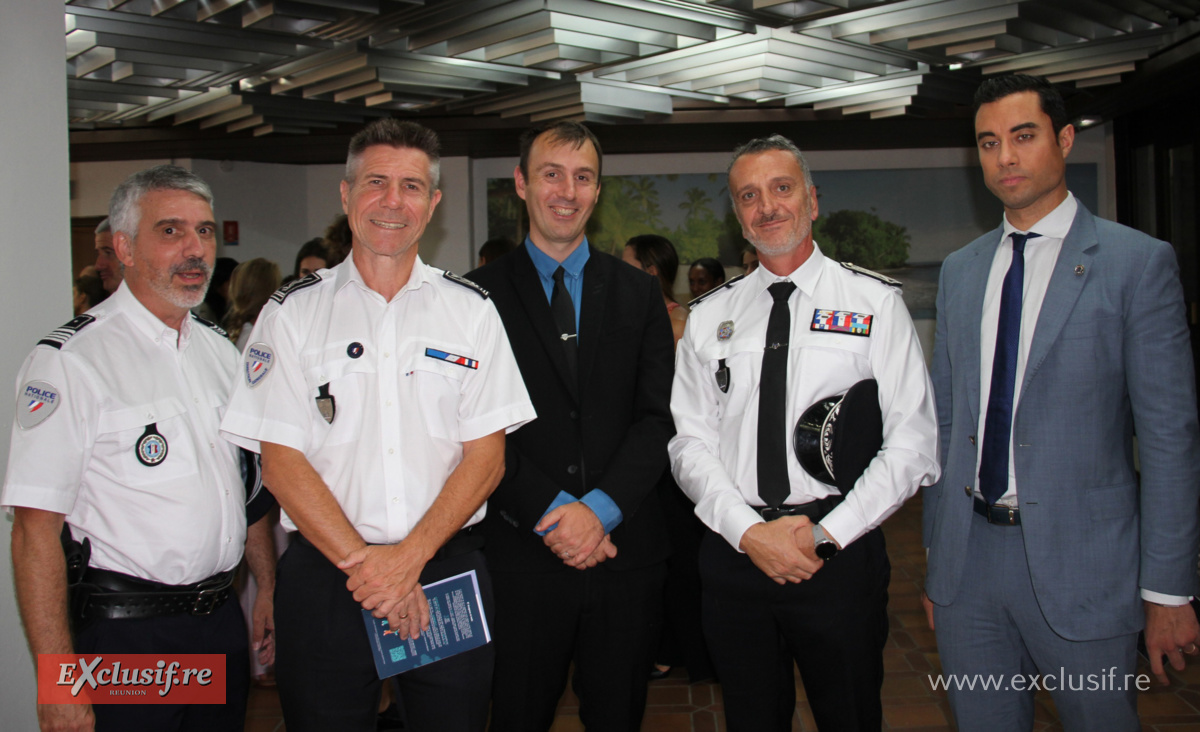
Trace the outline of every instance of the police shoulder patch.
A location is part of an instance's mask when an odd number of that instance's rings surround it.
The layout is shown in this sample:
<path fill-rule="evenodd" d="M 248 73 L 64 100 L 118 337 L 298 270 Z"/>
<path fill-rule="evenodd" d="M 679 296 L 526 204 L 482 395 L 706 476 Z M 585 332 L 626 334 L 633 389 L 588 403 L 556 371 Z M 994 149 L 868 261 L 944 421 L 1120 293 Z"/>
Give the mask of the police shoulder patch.
<path fill-rule="evenodd" d="M 490 295 L 488 291 L 476 283 L 453 273 L 448 271 L 444 271 L 442 276 L 446 279 L 468 288 L 474 291 L 484 299 L 488 299 Z"/>
<path fill-rule="evenodd" d="M 272 295 L 270 299 L 278 303 L 282 304 L 287 297 L 294 292 L 314 285 L 320 282 L 322 278 L 319 273 L 314 272 L 304 277 L 293 281 L 281 287 Z"/>
<path fill-rule="evenodd" d="M 59 389 L 48 382 L 39 380 L 32 380 L 22 385 L 16 407 L 16 420 L 21 429 L 29 429 L 46 420 L 57 408 L 61 401 L 61 395 Z"/>
<path fill-rule="evenodd" d="M 211 329 L 221 336 L 227 338 L 228 338 L 228 333 L 223 328 L 212 322 L 198 316 L 193 313 L 192 316 L 195 321 Z"/>
<path fill-rule="evenodd" d="M 894 279 L 873 271 L 859 266 L 849 262 L 840 262 L 841 266 L 848 270 L 877 280 L 886 285 L 898 288 L 902 288 L 903 284 L 901 281 Z"/>
<path fill-rule="evenodd" d="M 40 341 L 39 340 L 37 345 L 44 345 L 59 349 L 73 336 L 89 324 L 94 323 L 96 319 L 93 315 L 84 314 L 75 317 L 64 325 L 57 328 Z"/>
<path fill-rule="evenodd" d="M 273 348 L 268 344 L 261 342 L 254 342 L 247 346 L 243 359 L 244 374 L 248 386 L 252 388 L 258 386 L 267 376 L 275 365 L 276 359 Z"/>
<path fill-rule="evenodd" d="M 688 304 L 689 309 L 693 308 L 711 296 L 720 291 L 730 288 L 748 275 L 743 274 L 734 277 L 728 280 L 720 286 L 716 287 L 709 291 L 690 301 Z"/>

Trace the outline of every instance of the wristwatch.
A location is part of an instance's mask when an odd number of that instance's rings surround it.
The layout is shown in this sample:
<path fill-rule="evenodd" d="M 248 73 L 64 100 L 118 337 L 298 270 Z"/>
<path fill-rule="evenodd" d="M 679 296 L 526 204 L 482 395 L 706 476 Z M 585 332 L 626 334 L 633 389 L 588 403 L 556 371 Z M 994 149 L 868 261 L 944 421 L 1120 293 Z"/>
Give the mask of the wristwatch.
<path fill-rule="evenodd" d="M 815 524 L 812 528 L 815 552 L 818 557 L 823 560 L 829 560 L 835 557 L 839 551 L 837 544 L 827 536 L 820 524 Z"/>

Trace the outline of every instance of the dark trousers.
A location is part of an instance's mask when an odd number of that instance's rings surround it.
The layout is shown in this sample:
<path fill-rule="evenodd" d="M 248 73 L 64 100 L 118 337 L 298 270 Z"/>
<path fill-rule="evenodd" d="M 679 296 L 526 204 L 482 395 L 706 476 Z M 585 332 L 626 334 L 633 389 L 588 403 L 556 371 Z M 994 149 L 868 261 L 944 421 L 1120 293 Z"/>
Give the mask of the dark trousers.
<path fill-rule="evenodd" d="M 234 595 L 208 617 L 185 614 L 139 619 L 95 620 L 76 632 L 75 649 L 80 654 L 126 653 L 181 654 L 224 654 L 226 658 L 226 704 L 220 705 L 97 704 L 93 708 L 98 732 L 240 732 L 244 726 L 249 685 L 249 663 L 248 638 L 241 608 Z"/>
<path fill-rule="evenodd" d="M 377 675 L 360 606 L 346 588 L 347 576 L 308 542 L 293 540 L 278 564 L 275 603 L 277 655 L 276 675 L 287 732 L 375 732 L 382 682 Z M 410 732 L 470 732 L 485 729 L 494 655 L 492 643 L 396 676 Z M 494 614 L 490 579 L 481 551 L 476 550 L 454 557 L 428 562 L 419 580 L 424 585 L 475 569 L 487 618 Z"/>
<path fill-rule="evenodd" d="M 664 566 L 661 562 L 646 568 L 615 572 L 601 566 L 591 569 L 544 573 L 493 572 L 497 609 L 494 635 L 497 652 L 490 731 L 495 732 L 544 732 L 552 726 L 557 705 L 565 687 L 569 665 L 575 663 L 574 688 L 580 699 L 579 716 L 588 732 L 637 732 L 644 713 L 649 672 L 661 625 Z"/>
<path fill-rule="evenodd" d="M 719 535 L 710 531 L 701 544 L 700 562 L 703 587 L 703 620 L 709 647 L 722 687 L 728 732 L 789 732 L 795 705 L 793 662 L 798 666 L 817 726 L 824 732 L 860 730 L 878 732 L 882 725 L 881 688 L 883 680 L 882 652 L 888 633 L 886 609 L 890 568 L 882 534 L 877 528 L 848 546 L 807 581 L 779 586 Z"/>
<path fill-rule="evenodd" d="M 668 469 L 658 485 L 664 511 L 665 525 L 672 547 L 672 553 L 667 562 L 667 575 L 664 593 L 666 612 L 662 636 L 655 659 L 655 663 L 670 666 L 682 665 L 686 667 L 691 682 L 714 678 L 712 662 L 704 639 L 701 620 L 701 586 L 699 570 L 699 548 L 707 529 L 694 513 L 695 504 L 678 488 Z"/>

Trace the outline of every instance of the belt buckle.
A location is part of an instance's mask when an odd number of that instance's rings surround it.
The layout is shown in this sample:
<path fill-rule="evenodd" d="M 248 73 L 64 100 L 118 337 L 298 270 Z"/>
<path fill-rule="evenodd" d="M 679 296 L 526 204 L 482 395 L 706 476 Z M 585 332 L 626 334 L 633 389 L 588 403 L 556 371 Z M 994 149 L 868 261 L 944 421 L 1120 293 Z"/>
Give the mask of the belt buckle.
<path fill-rule="evenodd" d="M 1012 507 L 1005 506 L 1001 504 L 996 504 L 989 507 L 988 516 L 989 523 L 1004 525 L 1015 525 L 1016 509 Z M 1007 515 L 1007 520 L 1001 520 L 1006 513 Z"/>
<path fill-rule="evenodd" d="M 768 522 L 781 518 L 787 515 L 786 511 L 783 508 L 769 507 L 764 507 L 759 511 L 764 520 Z"/>
<path fill-rule="evenodd" d="M 197 597 L 190 612 L 193 616 L 204 616 L 211 615 L 216 608 L 221 590 L 219 589 L 204 589 L 198 591 Z"/>

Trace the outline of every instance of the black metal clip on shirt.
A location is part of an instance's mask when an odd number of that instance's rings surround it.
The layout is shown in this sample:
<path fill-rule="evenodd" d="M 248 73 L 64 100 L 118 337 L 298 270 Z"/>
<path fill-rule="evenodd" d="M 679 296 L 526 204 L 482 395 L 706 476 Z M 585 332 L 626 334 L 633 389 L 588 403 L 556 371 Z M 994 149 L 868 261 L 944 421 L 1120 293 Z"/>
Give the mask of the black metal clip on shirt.
<path fill-rule="evenodd" d="M 318 386 L 318 395 L 315 400 L 319 412 L 328 424 L 332 424 L 336 414 L 336 401 L 333 395 L 329 394 L 329 382 Z"/>
<path fill-rule="evenodd" d="M 727 393 L 730 383 L 730 373 L 729 369 L 725 364 L 725 359 L 718 360 L 718 369 L 715 373 L 716 382 L 722 393 Z"/>

